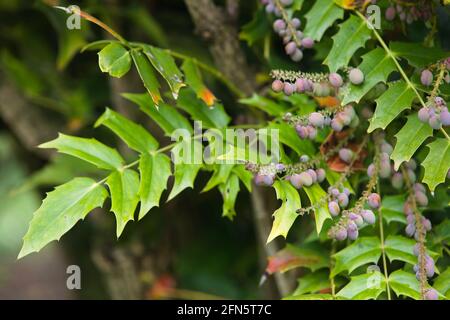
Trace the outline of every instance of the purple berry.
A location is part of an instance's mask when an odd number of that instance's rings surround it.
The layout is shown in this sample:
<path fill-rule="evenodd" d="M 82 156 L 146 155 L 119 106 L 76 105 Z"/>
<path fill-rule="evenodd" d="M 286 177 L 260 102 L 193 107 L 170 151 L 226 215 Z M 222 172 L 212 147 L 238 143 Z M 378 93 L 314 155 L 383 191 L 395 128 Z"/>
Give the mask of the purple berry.
<path fill-rule="evenodd" d="M 347 237 L 347 230 L 343 228 L 339 228 L 336 232 L 335 236 L 336 240 L 341 241 L 345 240 Z"/>
<path fill-rule="evenodd" d="M 388 9 L 387 7 L 385 14 L 386 20 L 390 21 L 394 20 L 396 13 L 395 7 L 389 7 Z"/>
<path fill-rule="evenodd" d="M 381 199 L 379 195 L 380 194 L 375 193 L 371 193 L 368 197 L 368 204 L 370 207 L 374 209 L 378 209 L 380 207 Z"/>
<path fill-rule="evenodd" d="M 422 71 L 421 76 L 421 83 L 425 86 L 430 86 L 433 82 L 433 75 L 431 71 L 427 69 L 426 69 Z"/>
<path fill-rule="evenodd" d="M 415 256 L 419 256 L 420 250 L 420 244 L 418 243 L 414 245 L 413 249 L 413 253 Z"/>
<path fill-rule="evenodd" d="M 272 90 L 278 93 L 279 92 L 283 91 L 284 85 L 284 83 L 280 80 L 274 80 L 272 84 Z"/>
<path fill-rule="evenodd" d="M 361 213 L 361 215 L 364 221 L 369 224 L 374 224 L 376 219 L 374 213 L 370 210 L 362 210 Z"/>
<path fill-rule="evenodd" d="M 290 181 L 293 186 L 297 189 L 299 189 L 303 186 L 301 178 L 299 174 L 294 174 L 290 177 Z"/>
<path fill-rule="evenodd" d="M 322 127 L 324 124 L 324 117 L 321 113 L 317 112 L 314 112 L 309 115 L 309 121 L 313 126 L 318 127 Z"/>
<path fill-rule="evenodd" d="M 395 189 L 401 189 L 403 186 L 404 182 L 403 177 L 401 173 L 395 173 L 392 177 L 391 181 L 392 185 Z"/>
<path fill-rule="evenodd" d="M 295 83 L 297 90 L 297 92 L 302 93 L 306 91 L 306 83 L 304 79 L 300 78 L 298 79 L 297 79 Z"/>
<path fill-rule="evenodd" d="M 415 196 L 417 203 L 421 206 L 427 206 L 428 204 L 428 199 L 425 193 L 422 192 L 418 190 L 415 192 Z"/>
<path fill-rule="evenodd" d="M 298 62 L 302 60 L 303 58 L 303 53 L 300 49 L 296 49 L 294 53 L 290 55 L 291 58 L 294 62 Z"/>
<path fill-rule="evenodd" d="M 386 178 L 390 177 L 391 173 L 391 165 L 389 160 L 381 160 L 380 165 L 380 171 L 379 173 L 380 177 L 385 178 Z"/>
<path fill-rule="evenodd" d="M 437 114 L 430 116 L 429 123 L 429 124 L 433 129 L 438 130 L 442 127 L 442 122 L 441 124 L 440 118 Z"/>
<path fill-rule="evenodd" d="M 349 202 L 348 196 L 344 193 L 342 193 L 338 195 L 337 200 L 338 198 L 338 202 L 340 206 L 340 207 L 344 208 L 347 207 L 347 206 Z"/>
<path fill-rule="evenodd" d="M 358 229 L 352 230 L 348 229 L 347 231 L 347 235 L 350 240 L 355 240 L 357 239 L 359 234 Z"/>
<path fill-rule="evenodd" d="M 343 126 L 344 126 L 342 122 L 338 119 L 334 118 L 331 122 L 331 126 L 334 131 L 339 132 L 343 130 Z"/>
<path fill-rule="evenodd" d="M 338 189 L 336 188 L 332 188 L 330 191 L 330 193 L 333 197 L 337 197 L 340 193 Z"/>
<path fill-rule="evenodd" d="M 433 276 L 435 272 L 435 266 L 434 262 L 432 258 L 428 256 L 426 256 L 425 269 L 428 278 L 434 277 Z"/>
<path fill-rule="evenodd" d="M 328 203 L 328 208 L 331 215 L 335 217 L 339 215 L 340 211 L 340 208 L 337 202 L 336 201 L 332 201 Z"/>
<path fill-rule="evenodd" d="M 286 54 L 290 55 L 294 54 L 296 49 L 297 49 L 297 46 L 295 42 L 293 41 L 291 42 L 289 42 L 285 47 Z"/>
<path fill-rule="evenodd" d="M 429 109 L 424 107 L 420 109 L 418 113 L 419 120 L 424 123 L 428 122 L 430 117 L 429 113 Z"/>
<path fill-rule="evenodd" d="M 286 25 L 285 21 L 281 19 L 278 19 L 274 21 L 273 26 L 274 31 L 278 33 L 279 32 L 286 29 L 287 26 Z"/>
<path fill-rule="evenodd" d="M 375 166 L 374 164 L 370 164 L 367 169 L 367 174 L 370 178 L 371 177 L 375 174 Z"/>
<path fill-rule="evenodd" d="M 297 18 L 293 18 L 291 21 L 292 26 L 296 29 L 298 29 L 301 25 L 301 21 Z"/>
<path fill-rule="evenodd" d="M 450 112 L 446 109 L 442 111 L 441 110 L 440 116 L 440 120 L 443 126 L 450 126 Z"/>
<path fill-rule="evenodd" d="M 413 224 L 408 224 L 406 228 L 405 227 L 405 232 L 408 236 L 412 237 L 414 234 L 416 230 L 415 225 Z"/>
<path fill-rule="evenodd" d="M 355 68 L 350 71 L 349 76 L 350 82 L 355 85 L 359 85 L 363 83 L 364 81 L 364 75 L 363 73 L 360 69 L 356 68 Z"/>
<path fill-rule="evenodd" d="M 301 139 L 306 139 L 308 137 L 309 133 L 307 128 L 303 126 L 299 125 L 295 125 L 297 126 L 295 128 L 297 133 Z"/>
<path fill-rule="evenodd" d="M 329 76 L 329 80 L 331 85 L 336 88 L 338 88 L 342 86 L 343 84 L 343 80 L 341 76 L 337 73 L 331 73 Z"/>
<path fill-rule="evenodd" d="M 424 227 L 427 232 L 431 231 L 432 227 L 431 221 L 428 219 L 424 218 L 422 221 L 422 223 Z"/>
<path fill-rule="evenodd" d="M 302 40 L 302 44 L 304 48 L 312 48 L 314 45 L 314 40 L 308 37 L 306 37 Z"/>
<path fill-rule="evenodd" d="M 317 181 L 320 183 L 324 181 L 326 177 L 326 171 L 324 169 L 320 168 L 316 170 L 317 177 Z"/>
<path fill-rule="evenodd" d="M 439 298 L 438 292 L 434 289 L 429 289 L 425 292 L 424 296 L 425 300 L 438 300 Z"/>
<path fill-rule="evenodd" d="M 311 176 L 313 183 L 316 183 L 317 181 L 317 176 L 316 171 L 312 169 L 309 169 L 305 172 L 307 173 Z"/>
<path fill-rule="evenodd" d="M 308 187 L 312 185 L 313 183 L 313 179 L 310 174 L 307 173 L 307 172 L 303 172 L 299 174 L 300 182 L 301 180 L 302 185 L 304 185 Z"/>
<path fill-rule="evenodd" d="M 296 88 L 295 85 L 294 85 L 290 83 L 285 83 L 284 86 L 284 93 L 288 96 L 292 95 L 295 91 Z"/>
<path fill-rule="evenodd" d="M 352 150 L 345 148 L 343 148 L 339 150 L 339 158 L 343 161 L 347 163 L 350 163 L 352 160 L 354 156 L 354 154 Z"/>
<path fill-rule="evenodd" d="M 309 140 L 310 139 L 312 140 L 315 139 L 317 135 L 317 131 L 314 127 L 309 125 L 310 126 L 307 126 Z"/>

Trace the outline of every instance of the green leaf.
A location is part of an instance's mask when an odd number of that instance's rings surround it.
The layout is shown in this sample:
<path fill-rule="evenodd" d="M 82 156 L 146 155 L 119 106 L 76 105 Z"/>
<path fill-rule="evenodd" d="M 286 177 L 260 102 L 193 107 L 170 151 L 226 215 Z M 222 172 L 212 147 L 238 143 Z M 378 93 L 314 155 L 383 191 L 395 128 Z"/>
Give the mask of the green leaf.
<path fill-rule="evenodd" d="M 418 119 L 417 114 L 414 114 L 409 116 L 406 124 L 402 128 L 395 136 L 396 138 L 396 142 L 391 158 L 394 162 L 395 169 L 397 170 L 404 161 L 409 161 L 416 151 L 428 137 L 432 136 L 433 132 L 432 128 L 427 123 L 423 123 Z"/>
<path fill-rule="evenodd" d="M 201 74 L 199 69 L 192 59 L 186 59 L 182 66 L 185 76 L 187 85 L 192 89 L 193 89 L 199 99 L 203 100 L 208 107 L 212 107 L 215 104 L 216 98 L 212 92 L 204 85 Z"/>
<path fill-rule="evenodd" d="M 129 70 L 131 66 L 131 58 L 129 52 L 121 45 L 117 43 L 111 43 L 105 47 L 98 53 L 99 57 L 99 66 L 102 72 L 109 73 L 111 76 L 119 78 L 126 74 Z"/>
<path fill-rule="evenodd" d="M 330 294 L 305 294 L 303 295 L 293 295 L 282 299 L 284 300 L 334 300 L 333 296 Z"/>
<path fill-rule="evenodd" d="M 241 99 L 238 101 L 243 104 L 258 108 L 270 115 L 277 117 L 282 115 L 286 113 L 289 108 L 285 105 L 254 93 L 252 96 L 253 97 Z"/>
<path fill-rule="evenodd" d="M 288 233 L 294 222 L 298 216 L 296 210 L 301 207 L 300 197 L 298 191 L 287 181 L 275 181 L 274 186 L 276 191 L 277 199 L 282 201 L 282 206 L 273 213 L 274 220 L 270 234 L 268 238 L 267 243 L 271 242 L 272 240 L 281 235 L 286 238 Z"/>
<path fill-rule="evenodd" d="M 256 42 L 260 40 L 265 38 L 267 34 L 271 31 L 271 27 L 265 11 L 263 7 L 262 7 L 256 11 L 251 21 L 243 26 L 239 35 L 239 39 L 246 41 L 249 46 L 252 46 Z"/>
<path fill-rule="evenodd" d="M 427 66 L 440 60 L 447 57 L 448 53 L 445 52 L 441 49 L 436 47 L 426 47 L 419 43 L 401 42 L 393 42 L 389 43 L 391 51 L 395 54 L 393 55 L 404 58 L 413 66 L 418 68 L 422 68 Z"/>
<path fill-rule="evenodd" d="M 343 288 L 336 295 L 342 297 L 349 299 L 358 300 L 377 299 L 378 296 L 386 290 L 386 283 L 385 278 L 380 272 L 376 271 L 375 272 L 369 273 L 364 274 L 353 277 L 351 277 L 351 281 Z"/>
<path fill-rule="evenodd" d="M 171 106 L 161 103 L 158 109 L 154 108 L 154 105 L 150 97 L 146 94 L 138 94 L 124 93 L 123 97 L 137 104 L 141 110 L 151 117 L 161 128 L 167 136 L 171 136 L 174 131 L 178 129 L 185 129 L 190 133 L 194 132 L 193 131 L 192 127 L 188 120 L 175 109 Z"/>
<path fill-rule="evenodd" d="M 167 182 L 172 173 L 171 171 L 170 158 L 160 152 L 154 155 L 142 154 L 140 159 L 139 166 L 140 175 L 141 179 L 139 189 L 139 195 L 141 204 L 140 206 L 139 219 L 142 219 L 154 206 L 159 206 L 160 198 L 163 192 L 167 187 Z"/>
<path fill-rule="evenodd" d="M 413 265 L 417 263 L 417 257 L 413 253 L 413 248 L 416 243 L 413 239 L 410 239 L 403 236 L 399 236 L 389 235 L 385 241 L 385 251 L 388 257 L 391 262 L 395 260 L 406 262 Z"/>
<path fill-rule="evenodd" d="M 102 125 L 106 126 L 116 134 L 132 149 L 142 153 L 148 153 L 152 150 L 156 150 L 159 145 L 156 139 L 146 130 L 143 127 L 124 117 L 118 113 L 106 107 L 106 110 L 100 118 L 95 122 L 95 127 Z"/>
<path fill-rule="evenodd" d="M 351 58 L 359 48 L 364 47 L 365 43 L 371 36 L 371 31 L 368 27 L 366 21 L 363 20 L 352 14 L 349 19 L 342 23 L 338 33 L 332 37 L 333 39 L 333 45 L 324 63 L 329 66 L 331 72 L 335 72 L 339 69 L 347 66 Z"/>
<path fill-rule="evenodd" d="M 239 179 L 237 175 L 231 174 L 228 179 L 226 183 L 219 185 L 219 191 L 221 192 L 223 199 L 223 203 L 222 216 L 233 220 L 234 216 L 236 216 L 235 205 L 236 199 L 240 189 L 239 184 Z"/>
<path fill-rule="evenodd" d="M 343 271 L 347 271 L 350 273 L 357 268 L 363 265 L 370 263 L 377 263 L 381 255 L 381 248 L 379 239 L 376 237 L 361 237 L 349 246 L 334 255 L 336 262 L 334 269 L 332 271 L 332 276 L 336 275 Z"/>
<path fill-rule="evenodd" d="M 317 0 L 314 4 L 308 13 L 305 14 L 305 18 L 307 19 L 307 23 L 304 32 L 304 34 L 316 41 L 320 40 L 327 29 L 338 19 L 342 19 L 344 15 L 344 10 L 335 5 L 332 1 L 326 0 Z"/>
<path fill-rule="evenodd" d="M 303 276 L 298 279 L 298 286 L 292 295 L 295 296 L 302 295 L 308 293 L 316 293 L 326 289 L 330 288 L 330 283 L 328 271 L 324 270 L 318 270 L 320 271 L 310 273 L 304 276 Z"/>
<path fill-rule="evenodd" d="M 404 109 L 410 109 L 413 101 L 416 96 L 412 88 L 404 81 L 399 81 L 390 85 L 387 91 L 386 91 L 376 100 L 377 106 L 374 114 L 370 121 L 370 125 L 368 129 L 369 133 L 378 128 L 385 129 Z"/>
<path fill-rule="evenodd" d="M 314 213 L 315 214 L 316 228 L 317 233 L 320 234 L 324 223 L 326 219 L 332 219 L 328 209 L 328 205 L 326 201 L 321 206 L 316 209 Z M 323 198 L 327 196 L 327 194 L 318 184 L 314 184 L 310 187 L 304 188 L 305 191 L 309 198 L 312 205 L 317 205 Z"/>
<path fill-rule="evenodd" d="M 356 85 L 350 84 L 342 102 L 343 105 L 353 102 L 359 102 L 364 95 L 371 90 L 374 86 L 380 82 L 385 82 L 391 73 L 397 69 L 392 59 L 388 56 L 382 48 L 377 48 L 362 56 L 363 61 L 359 67 L 359 69 L 363 72 L 365 79 L 361 85 Z"/>
<path fill-rule="evenodd" d="M 434 281 L 433 286 L 437 291 L 449 299 L 450 299 L 450 268 L 448 267 L 445 271 L 440 274 Z"/>
<path fill-rule="evenodd" d="M 139 183 L 139 177 L 137 173 L 130 169 L 124 169 L 126 170 L 115 171 L 108 176 L 106 183 L 110 189 L 111 201 L 111 211 L 115 214 L 117 223 L 116 232 L 118 238 L 121 235 L 127 222 L 134 219 L 134 213 L 139 201 L 138 193 Z"/>
<path fill-rule="evenodd" d="M 170 86 L 172 93 L 175 99 L 177 99 L 180 89 L 185 86 L 183 79 L 183 75 L 177 66 L 172 56 L 165 50 L 151 46 L 147 45 L 142 45 L 144 53 L 148 58 L 151 62 L 156 70 L 160 73 Z"/>
<path fill-rule="evenodd" d="M 153 103 L 149 104 L 149 107 L 158 107 L 163 100 L 159 90 L 160 86 L 152 67 L 150 63 L 144 54 L 140 51 L 132 50 L 131 53 L 133 60 L 139 75 L 153 102 Z"/>
<path fill-rule="evenodd" d="M 57 139 L 51 141 L 38 146 L 41 148 L 56 148 L 61 153 L 67 154 L 81 159 L 96 165 L 98 168 L 111 170 L 120 168 L 124 163 L 123 159 L 116 150 L 105 145 L 95 139 L 82 138 L 60 134 L 59 134 Z"/>
<path fill-rule="evenodd" d="M 389 283 L 390 287 L 396 294 L 398 296 L 402 295 L 418 300 L 420 299 L 420 292 L 419 283 L 414 275 L 410 273 L 406 272 L 402 270 L 397 270 L 389 275 Z"/>
<path fill-rule="evenodd" d="M 382 198 L 381 211 L 384 220 L 389 224 L 394 221 L 406 224 L 406 220 L 405 215 L 403 211 L 403 207 L 405 202 L 405 195 L 397 195 L 395 196 L 385 196 Z"/>
<path fill-rule="evenodd" d="M 178 107 L 189 113 L 194 120 L 201 121 L 204 128 L 223 128 L 227 126 L 231 119 L 226 113 L 222 105 L 217 103 L 214 108 L 210 108 L 202 101 L 198 99 L 193 91 L 189 89 L 182 89 L 180 93 L 179 97 L 177 101 L 177 107 Z"/>
<path fill-rule="evenodd" d="M 304 140 L 299 137 L 294 128 L 286 123 L 271 123 L 267 128 L 271 130 L 277 130 L 279 135 L 279 139 L 281 143 L 289 147 L 293 150 L 299 155 L 307 155 L 311 156 L 316 153 L 313 145 L 311 141 L 306 139 Z"/>
<path fill-rule="evenodd" d="M 198 173 L 202 166 L 199 162 L 198 164 L 193 161 L 189 161 L 189 163 L 182 161 L 183 159 L 176 158 L 179 153 L 175 150 L 173 150 L 171 155 L 175 157 L 174 162 L 175 163 L 174 170 L 174 176 L 175 178 L 173 187 L 170 193 L 167 201 L 169 201 L 180 193 L 187 188 L 194 188 L 194 181 Z M 201 148 L 201 142 L 194 140 L 180 142 L 174 149 L 186 147 L 186 148 L 190 147 L 183 145 L 189 142 L 192 151 L 196 149 L 196 145 Z"/>
<path fill-rule="evenodd" d="M 202 191 L 202 192 L 206 192 L 221 184 L 225 183 L 228 179 L 234 166 L 235 165 L 229 164 L 215 164 L 213 174 L 207 184 Z"/>
<path fill-rule="evenodd" d="M 95 208 L 102 206 L 108 194 L 105 188 L 100 184 L 89 178 L 76 178 L 71 181 L 63 185 L 56 187 L 54 191 L 48 193 L 40 208 L 35 213 L 25 236 L 23 246 L 19 254 L 18 258 L 24 257 L 32 252 L 38 252 L 46 245 L 53 240 L 57 240 L 75 225 L 78 220 L 85 218 L 87 214 Z"/>
<path fill-rule="evenodd" d="M 248 191 L 251 192 L 252 190 L 252 184 L 253 176 L 251 172 L 245 169 L 244 165 L 237 165 L 233 168 L 232 172 L 236 174 L 243 183 Z"/>
<path fill-rule="evenodd" d="M 424 176 L 422 181 L 428 185 L 431 191 L 435 190 L 436 186 L 445 181 L 447 174 L 450 168 L 450 140 L 441 138 L 443 139 L 437 139 L 433 142 L 427 145 L 429 152 L 427 156 L 421 165 L 424 167 L 425 171 Z"/>

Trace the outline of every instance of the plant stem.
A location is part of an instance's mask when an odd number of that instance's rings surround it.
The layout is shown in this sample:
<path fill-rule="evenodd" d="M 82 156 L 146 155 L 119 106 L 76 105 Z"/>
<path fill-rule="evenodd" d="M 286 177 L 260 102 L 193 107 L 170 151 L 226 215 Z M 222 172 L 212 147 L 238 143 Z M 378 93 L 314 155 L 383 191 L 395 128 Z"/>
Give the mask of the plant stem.
<path fill-rule="evenodd" d="M 398 70 L 407 84 L 414 92 L 423 107 L 426 107 L 426 104 L 422 97 L 419 93 L 416 87 L 411 81 L 401 66 L 396 57 L 379 34 L 374 27 L 372 29 L 376 37 L 386 52 L 389 57 L 393 60 Z M 370 24 L 370 23 L 366 18 L 366 17 L 359 12 L 360 11 L 355 11 L 358 16 L 365 21 Z M 442 127 L 440 130 L 443 133 L 447 140 L 450 140 L 450 136 L 447 133 Z"/>

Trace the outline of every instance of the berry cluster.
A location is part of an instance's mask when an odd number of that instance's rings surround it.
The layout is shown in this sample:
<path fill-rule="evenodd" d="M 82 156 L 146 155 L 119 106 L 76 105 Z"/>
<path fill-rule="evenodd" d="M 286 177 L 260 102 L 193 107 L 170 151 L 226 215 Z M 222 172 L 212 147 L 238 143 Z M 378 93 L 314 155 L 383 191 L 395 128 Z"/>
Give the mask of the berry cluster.
<path fill-rule="evenodd" d="M 420 206 L 424 207 L 428 205 L 428 200 L 425 187 L 419 183 L 415 183 L 413 186 L 413 190 L 414 194 L 410 195 L 404 205 L 403 209 L 407 219 L 407 225 L 405 231 L 407 235 L 411 237 L 414 236 L 416 240 L 419 240 L 419 231 L 416 227 L 416 220 L 414 210 L 414 203 Z M 431 222 L 422 216 L 421 223 L 424 227 L 425 231 L 431 231 Z"/>
<path fill-rule="evenodd" d="M 330 125 L 332 129 L 338 132 L 342 131 L 345 126 L 355 127 L 359 124 L 359 120 L 354 109 L 351 105 L 347 105 L 339 111 L 334 114 L 328 110 L 320 112 L 313 112 L 307 116 L 300 117 L 294 116 L 290 113 L 284 114 L 283 120 L 293 125 L 298 135 L 302 139 L 310 139 L 312 140 L 316 138 L 318 130 Z M 350 152 L 346 156 L 346 152 L 343 148 L 340 154 L 349 159 Z"/>
<path fill-rule="evenodd" d="M 393 146 L 383 139 L 380 144 L 380 162 L 379 166 L 378 175 L 382 178 L 388 178 L 392 176 L 392 180 L 397 173 L 395 173 L 391 164 L 390 156 L 393 150 Z M 372 177 L 375 173 L 376 170 L 374 162 L 368 166 L 367 171 L 367 176 Z M 401 173 L 400 176 L 402 178 Z"/>
<path fill-rule="evenodd" d="M 418 116 L 421 122 L 428 123 L 432 128 L 437 130 L 442 128 L 442 126 L 450 126 L 450 113 L 447 107 L 445 100 L 441 97 L 437 97 L 428 101 L 427 106 L 420 109 L 418 113 Z"/>
<path fill-rule="evenodd" d="M 326 177 L 326 174 L 324 169 L 320 168 L 315 170 L 313 169 L 308 169 L 305 171 L 299 173 L 295 173 L 291 175 L 287 175 L 285 178 L 290 181 L 293 186 L 297 189 L 299 189 L 303 187 L 303 186 L 308 187 L 315 183 L 320 183 L 324 181 Z"/>
<path fill-rule="evenodd" d="M 303 57 L 303 53 L 302 49 L 308 49 L 313 47 L 314 43 L 313 39 L 304 36 L 303 32 L 299 30 L 301 23 L 300 19 L 294 18 L 286 20 L 287 15 L 282 15 L 282 10 L 293 3 L 293 0 L 261 0 L 266 9 L 266 12 L 271 13 L 280 18 L 274 21 L 273 26 L 274 31 L 282 38 L 285 46 L 286 54 L 290 56 L 293 61 L 297 62 L 301 61 Z"/>
<path fill-rule="evenodd" d="M 328 207 L 330 214 L 334 217 L 338 216 L 340 214 L 341 210 L 341 209 L 345 209 L 348 205 L 349 201 L 350 192 L 347 188 L 343 188 L 341 192 L 338 188 L 332 187 L 331 186 L 328 192 L 330 196 L 330 200 L 328 203 Z"/>
<path fill-rule="evenodd" d="M 401 21 L 405 21 L 408 25 L 416 21 L 421 20 L 425 21 L 429 20 L 432 16 L 432 9 L 429 1 L 422 1 L 414 6 L 402 6 L 401 4 L 397 4 L 393 6 L 388 7 L 385 12 L 385 16 L 388 21 L 393 21 L 397 16 Z"/>

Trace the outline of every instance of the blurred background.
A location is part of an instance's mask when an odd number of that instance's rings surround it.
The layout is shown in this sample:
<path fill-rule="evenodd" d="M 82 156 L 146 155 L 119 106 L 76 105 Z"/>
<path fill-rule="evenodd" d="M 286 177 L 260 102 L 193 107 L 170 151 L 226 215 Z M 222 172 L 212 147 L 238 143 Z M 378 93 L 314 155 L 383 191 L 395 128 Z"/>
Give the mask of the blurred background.
<path fill-rule="evenodd" d="M 113 213 L 98 210 L 90 214 L 58 242 L 54 242 L 38 253 L 17 261 L 16 258 L 33 212 L 38 208 L 46 192 L 77 175 L 101 176 L 92 167 L 78 160 L 35 148 L 41 143 L 55 138 L 58 132 L 83 136 L 96 136 L 111 146 L 121 143 L 105 129 L 93 129 L 93 123 L 107 105 L 136 120 L 142 119 L 155 136 L 164 139 L 161 130 L 145 122 L 137 107 L 119 96 L 123 92 L 144 92 L 139 79 L 134 71 L 119 81 L 99 71 L 96 51 L 79 52 L 86 43 L 110 37 L 98 27 L 83 21 L 81 30 L 69 30 L 65 27 L 67 15 L 51 6 L 74 4 L 110 25 L 127 38 L 173 49 L 208 63 L 212 61 L 207 45 L 195 31 L 195 27 L 184 2 L 180 0 L 125 1 L 118 0 L 100 1 L 0 0 L 0 299 L 88 299 L 229 298 L 272 298 L 278 295 L 270 281 L 260 289 L 258 284 L 265 267 L 265 257 L 259 254 L 248 193 L 240 193 L 237 206 L 238 215 L 233 222 L 221 217 L 222 198 L 217 190 L 199 195 L 200 188 L 206 183 L 209 174 L 201 174 L 197 181 L 195 190 L 187 190 L 174 200 L 155 209 L 138 223 L 130 223 L 119 241 L 115 237 L 115 221 Z M 227 91 L 212 79 L 206 79 L 216 95 L 220 97 L 232 118 L 238 118 L 241 111 Z M 77 264 L 81 269 L 82 289 L 70 291 L 66 287 L 66 267 Z M 237 24 L 243 25 L 251 20 L 256 7 L 257 1 L 241 1 Z"/>

